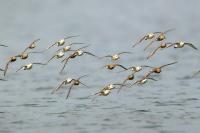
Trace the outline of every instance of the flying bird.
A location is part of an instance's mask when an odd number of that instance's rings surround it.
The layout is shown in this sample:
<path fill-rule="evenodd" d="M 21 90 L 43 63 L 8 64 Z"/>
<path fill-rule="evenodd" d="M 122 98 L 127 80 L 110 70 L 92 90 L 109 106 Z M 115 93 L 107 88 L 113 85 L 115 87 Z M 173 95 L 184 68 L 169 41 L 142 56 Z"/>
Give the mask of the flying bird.
<path fill-rule="evenodd" d="M 73 86 L 77 86 L 81 84 L 82 85 L 88 88 L 90 87 L 86 85 L 79 80 L 82 78 L 87 76 L 89 75 L 84 75 L 76 79 L 72 78 L 67 78 L 66 80 L 62 81 L 60 85 L 55 89 L 52 91 L 52 94 L 59 90 L 63 85 L 71 84 L 71 85 L 67 93 L 66 99 L 68 99 L 70 94 L 73 87 Z"/>
<path fill-rule="evenodd" d="M 121 53 L 116 53 L 112 55 L 108 55 L 101 57 L 100 58 L 100 59 L 105 58 L 111 58 L 111 60 L 115 61 L 120 59 L 120 55 L 127 54 L 133 54 L 130 52 L 119 52 Z"/>

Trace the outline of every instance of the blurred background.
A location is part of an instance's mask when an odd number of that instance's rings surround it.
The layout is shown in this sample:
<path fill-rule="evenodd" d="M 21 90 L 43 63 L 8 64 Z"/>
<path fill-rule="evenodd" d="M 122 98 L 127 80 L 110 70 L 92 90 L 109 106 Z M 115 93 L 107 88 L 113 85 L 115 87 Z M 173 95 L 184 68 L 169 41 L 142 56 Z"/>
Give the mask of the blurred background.
<path fill-rule="evenodd" d="M 144 44 L 134 48 L 130 48 L 140 37 L 149 32 L 164 31 L 171 28 L 175 28 L 175 30 L 167 34 L 167 41 L 172 42 L 181 40 L 192 43 L 199 48 L 200 1 L 196 0 L 156 0 L 152 1 L 142 0 L 76 0 L 54 0 L 56 1 L 22 0 L 18 1 L 10 0 L 6 1 L 0 0 L 0 43 L 10 46 L 7 48 L 0 48 L 0 67 L 3 68 L 9 56 L 17 54 L 25 48 L 29 43 L 38 38 L 42 39 L 38 44 L 37 50 L 41 50 L 49 46 L 56 41 L 70 35 L 80 35 L 80 37 L 71 39 L 72 42 L 81 42 L 92 45 L 86 50 L 100 56 L 117 52 L 126 51 L 134 52 L 132 55 L 123 56 L 122 60 L 118 63 L 128 66 L 148 64 L 149 65 L 160 65 L 176 61 L 180 62 L 179 63 L 166 69 L 158 78 L 159 82 L 150 82 L 143 86 L 137 86 L 132 89 L 125 89 L 118 95 L 115 91 L 111 96 L 105 97 L 100 97 L 92 103 L 90 99 L 81 99 L 83 97 L 96 92 L 108 83 L 119 82 L 123 80 L 128 74 L 124 73 L 109 72 L 105 70 L 99 70 L 104 64 L 111 62 L 107 59 L 101 61 L 89 56 L 82 57 L 69 63 L 63 75 L 58 73 L 62 65 L 59 61 L 53 61 L 47 66 L 42 67 L 37 66 L 30 72 L 26 72 L 15 73 L 16 69 L 25 64 L 32 62 L 46 62 L 51 56 L 55 52 L 55 48 L 42 55 L 33 54 L 28 61 L 17 62 L 11 65 L 6 78 L 7 82 L 0 82 L 0 133 L 10 133 L 59 132 L 120 132 L 124 131 L 129 132 L 169 133 L 186 132 L 195 133 L 199 130 L 200 118 L 199 93 L 200 95 L 199 77 L 193 78 L 188 78 L 191 74 L 200 69 L 199 52 L 189 48 L 189 47 L 178 50 L 171 49 L 161 52 L 150 60 L 146 60 L 146 57 L 151 50 L 147 52 L 143 52 Z M 51 91 L 66 77 L 78 77 L 85 74 L 91 74 L 82 81 L 87 84 L 92 88 L 77 87 L 73 90 L 69 100 L 65 100 L 67 86 L 58 94 L 50 95 Z"/>

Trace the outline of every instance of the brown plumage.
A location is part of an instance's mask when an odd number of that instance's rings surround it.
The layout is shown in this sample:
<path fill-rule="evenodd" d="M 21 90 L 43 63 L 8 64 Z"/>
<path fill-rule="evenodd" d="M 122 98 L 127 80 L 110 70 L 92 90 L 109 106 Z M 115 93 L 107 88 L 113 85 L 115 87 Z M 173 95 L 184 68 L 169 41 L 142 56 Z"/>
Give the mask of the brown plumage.
<path fill-rule="evenodd" d="M 166 39 L 166 34 L 169 32 L 174 30 L 175 29 L 170 29 L 168 30 L 167 30 L 163 32 L 158 32 L 158 36 L 145 47 L 144 51 L 152 45 L 155 41 L 160 42 Z"/>
<path fill-rule="evenodd" d="M 32 49 L 34 49 L 36 46 L 36 42 L 37 42 L 41 39 L 37 39 L 35 40 L 28 45 L 22 53 L 28 52 L 27 51 L 27 50 Z"/>
<path fill-rule="evenodd" d="M 152 67 L 152 70 L 150 70 L 149 74 L 156 73 L 157 73 L 157 74 L 162 72 L 162 68 L 164 68 L 164 67 L 172 65 L 177 63 L 179 62 L 171 62 L 173 63 L 169 63 L 158 67 Z"/>
<path fill-rule="evenodd" d="M 127 70 L 127 68 L 122 65 L 118 64 L 108 64 L 103 67 L 104 69 L 104 67 L 110 70 L 112 70 L 116 68 L 117 67 L 119 67 L 125 70 Z"/>
<path fill-rule="evenodd" d="M 90 88 L 79 80 L 82 78 L 87 76 L 89 75 L 84 75 L 76 79 L 70 78 L 65 79 L 67 80 L 62 81 L 60 85 L 52 91 L 52 94 L 59 90 L 63 85 L 71 84 L 71 85 L 67 93 L 66 99 L 68 99 L 69 96 L 73 87 L 73 86 L 77 86 L 81 84 L 86 87 L 88 88 Z"/>
<path fill-rule="evenodd" d="M 173 30 L 174 29 L 170 29 L 168 30 L 167 30 L 163 32 L 156 32 L 150 33 L 144 36 L 140 39 L 139 40 L 139 41 L 135 43 L 132 47 L 134 47 L 139 44 L 145 40 L 151 40 L 155 38 L 156 39 L 152 41 L 149 45 L 150 45 L 155 41 L 157 40 L 158 41 L 164 40 L 165 38 L 165 34 L 168 32 Z M 157 37 L 155 36 L 158 35 Z M 148 45 L 147 48 L 149 47 Z"/>
<path fill-rule="evenodd" d="M 156 49 L 152 50 L 154 51 L 152 52 L 148 55 L 147 59 L 149 59 L 155 54 L 157 53 L 155 52 L 159 52 L 157 51 L 168 48 L 172 46 L 171 44 L 173 43 L 161 43 L 160 46 L 159 45 Z"/>
<path fill-rule="evenodd" d="M 100 57 L 100 59 L 105 58 L 112 58 L 110 59 L 115 61 L 120 59 L 120 55 L 127 54 L 131 54 L 131 52 L 119 52 L 121 53 L 116 53 L 111 55 L 107 55 L 102 57 Z"/>
<path fill-rule="evenodd" d="M 63 46 L 66 42 L 65 43 L 66 40 L 71 38 L 78 37 L 80 35 L 76 35 L 74 36 L 69 36 L 62 39 L 58 41 L 57 41 L 48 47 L 47 50 L 51 48 L 56 45 L 59 46 Z"/>

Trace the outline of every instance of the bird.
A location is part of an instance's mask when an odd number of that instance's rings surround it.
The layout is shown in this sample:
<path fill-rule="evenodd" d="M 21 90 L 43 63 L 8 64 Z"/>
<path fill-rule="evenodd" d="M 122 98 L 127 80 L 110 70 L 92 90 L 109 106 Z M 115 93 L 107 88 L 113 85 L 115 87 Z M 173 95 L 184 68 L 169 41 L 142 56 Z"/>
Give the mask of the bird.
<path fill-rule="evenodd" d="M 85 54 L 95 57 L 99 58 L 97 56 L 89 52 L 84 51 L 81 49 L 87 48 L 89 45 L 82 47 L 76 50 L 71 54 L 63 60 L 62 59 L 62 64 L 64 61 L 64 64 L 60 72 L 61 73 L 62 73 L 67 64 L 68 63 L 69 59 L 73 59 L 78 56 L 81 56 Z"/>
<path fill-rule="evenodd" d="M 76 50 L 71 50 L 71 46 L 74 45 L 81 44 L 85 44 L 83 43 L 72 43 L 68 44 L 68 45 L 63 47 L 63 48 L 58 49 L 56 52 L 61 51 L 66 52 L 70 51 L 74 51 Z"/>
<path fill-rule="evenodd" d="M 55 53 L 47 62 L 47 64 L 53 59 L 56 57 L 58 59 L 64 57 L 65 53 L 69 51 L 73 51 L 75 50 L 71 50 L 71 46 L 77 44 L 85 44 L 83 43 L 72 43 L 62 48 L 58 49 Z"/>
<path fill-rule="evenodd" d="M 112 84 L 109 84 L 105 86 L 99 91 L 98 92 L 91 95 L 86 98 L 89 98 L 93 96 L 108 96 L 111 92 L 113 89 L 117 89 L 117 87 L 125 86 L 127 85 L 116 83 Z M 95 97 L 91 100 L 93 101 L 96 97 Z"/>
<path fill-rule="evenodd" d="M 27 50 L 36 48 L 36 42 L 40 41 L 40 39 L 37 39 L 35 40 L 28 45 L 22 53 L 28 52 L 27 51 Z"/>
<path fill-rule="evenodd" d="M 27 59 L 29 56 L 29 54 L 37 53 L 41 53 L 42 52 L 38 52 L 34 51 L 35 52 L 23 52 L 15 56 L 18 57 L 23 60 Z"/>
<path fill-rule="evenodd" d="M 150 75 L 150 73 L 147 74 L 140 79 L 135 82 L 133 82 L 135 83 L 130 86 L 131 87 L 136 84 L 143 85 L 141 84 L 145 84 L 148 80 L 158 81 L 157 80 L 151 77 L 149 77 Z"/>
<path fill-rule="evenodd" d="M 168 43 L 161 43 L 160 46 L 159 45 L 156 49 L 152 50 L 154 51 L 152 52 L 148 55 L 147 59 L 149 59 L 159 50 L 160 50 L 171 47 L 172 42 L 171 44 L 170 42 Z"/>
<path fill-rule="evenodd" d="M 66 42 L 66 40 L 71 38 L 78 37 L 80 35 L 76 35 L 74 36 L 69 36 L 59 40 L 60 41 L 57 41 L 47 48 L 47 50 L 51 48 L 56 45 L 59 47 L 59 46 L 63 46 Z"/>
<path fill-rule="evenodd" d="M 167 30 L 163 32 L 157 32 L 149 33 L 144 36 L 140 39 L 139 40 L 139 41 L 135 43 L 132 47 L 134 47 L 142 42 L 142 41 L 147 40 L 151 40 L 156 37 L 157 34 L 158 36 L 156 40 L 164 40 L 165 38 L 165 34 L 170 31 L 174 29 L 170 29 L 168 30 Z"/>
<path fill-rule="evenodd" d="M 119 67 L 125 70 L 127 70 L 127 68 L 122 65 L 118 64 L 108 64 L 102 67 L 110 70 L 116 69 L 114 68 Z"/>
<path fill-rule="evenodd" d="M 6 76 L 7 71 L 10 64 L 11 63 L 16 62 L 17 58 L 17 56 L 13 56 L 9 57 L 9 59 L 7 63 L 6 64 L 4 71 L 4 76 Z"/>
<path fill-rule="evenodd" d="M 142 66 L 132 66 L 122 71 L 121 72 L 129 70 L 131 70 L 133 73 L 134 74 L 141 71 L 142 70 L 144 69 L 142 68 L 148 68 L 152 66 L 144 65 L 140 65 Z"/>
<path fill-rule="evenodd" d="M 164 68 L 164 67 L 172 65 L 178 63 L 177 61 L 175 62 L 170 63 L 157 67 L 150 67 L 152 68 L 149 73 L 149 74 L 156 73 L 158 74 L 162 72 L 162 68 Z"/>
<path fill-rule="evenodd" d="M 100 59 L 105 58 L 111 58 L 111 60 L 115 61 L 120 59 L 120 55 L 127 54 L 131 54 L 131 52 L 119 52 L 121 53 L 116 53 L 111 55 L 107 55 L 102 57 L 100 57 Z"/>
<path fill-rule="evenodd" d="M 196 50 L 198 50 L 197 47 L 195 47 L 192 43 L 181 41 L 173 43 L 167 47 L 172 47 L 173 46 L 175 48 L 182 48 L 186 45 Z"/>
<path fill-rule="evenodd" d="M 80 77 L 76 79 L 72 78 L 68 78 L 61 82 L 61 83 L 57 88 L 52 91 L 52 95 L 53 94 L 57 91 L 64 85 L 71 84 L 70 88 L 69 89 L 67 94 L 66 99 L 68 99 L 72 88 L 74 87 L 72 86 L 77 86 L 81 84 L 82 85 L 88 88 L 90 88 L 90 87 L 80 81 L 80 79 L 84 78 L 85 77 L 89 75 L 82 75 L 84 76 L 80 76 Z"/>
<path fill-rule="evenodd" d="M 31 70 L 33 67 L 33 65 L 45 65 L 47 64 L 39 63 L 29 63 L 31 64 L 24 65 L 19 68 L 16 72 L 20 71 L 21 70 Z"/>
<path fill-rule="evenodd" d="M 128 75 L 124 81 L 123 80 L 122 84 L 126 84 L 127 80 L 128 81 L 134 80 L 135 76 L 133 73 L 129 75 Z M 119 86 L 118 92 L 119 94 L 120 90 L 125 86 L 121 86 L 120 88 Z"/>
<path fill-rule="evenodd" d="M 14 56 L 9 57 L 9 58 L 6 64 L 4 72 L 4 76 L 6 76 L 7 71 L 9 67 L 10 63 L 16 62 L 17 60 L 17 58 L 19 58 L 23 60 L 26 60 L 29 56 L 29 54 L 34 53 L 42 53 L 40 52 L 29 52 L 23 53 L 23 52 L 19 54 Z"/>
<path fill-rule="evenodd" d="M 46 64 L 47 64 L 52 60 L 55 58 L 59 59 L 65 56 L 65 53 L 63 51 L 59 51 L 57 52 L 48 60 Z"/>
<path fill-rule="evenodd" d="M 166 34 L 169 32 L 175 30 L 173 29 L 169 29 L 163 32 L 158 33 L 158 36 L 147 45 L 144 49 L 144 51 L 154 43 L 155 41 L 160 42 L 166 39 Z"/>

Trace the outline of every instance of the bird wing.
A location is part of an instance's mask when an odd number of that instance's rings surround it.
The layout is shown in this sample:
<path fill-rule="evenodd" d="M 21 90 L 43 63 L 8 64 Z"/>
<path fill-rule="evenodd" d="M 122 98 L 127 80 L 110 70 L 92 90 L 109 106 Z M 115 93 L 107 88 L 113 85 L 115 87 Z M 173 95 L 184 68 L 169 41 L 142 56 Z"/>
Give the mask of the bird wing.
<path fill-rule="evenodd" d="M 46 64 L 47 64 L 57 56 L 55 55 L 53 56 L 48 60 Z"/>
<path fill-rule="evenodd" d="M 69 38 L 79 37 L 81 35 L 76 35 L 72 36 L 69 36 L 64 38 L 64 40 L 71 39 Z"/>
<path fill-rule="evenodd" d="M 24 66 L 22 66 L 15 72 L 18 72 L 24 68 Z"/>
<path fill-rule="evenodd" d="M 83 83 L 79 81 L 80 83 L 81 84 L 86 87 L 89 88 L 90 88 L 90 87 Z"/>
<path fill-rule="evenodd" d="M 196 50 L 198 50 L 197 47 L 196 48 L 193 44 L 189 43 L 185 43 L 185 45 L 187 45 L 191 47 Z"/>
<path fill-rule="evenodd" d="M 11 62 L 10 60 L 9 60 L 6 65 L 5 68 L 4 73 L 4 77 L 6 75 L 9 65 Z"/>
<path fill-rule="evenodd" d="M 162 48 L 160 46 L 158 47 L 152 52 L 148 55 L 147 59 L 149 59 L 160 49 Z"/>
<path fill-rule="evenodd" d="M 84 53 L 85 53 L 92 56 L 97 57 L 97 56 L 89 52 L 84 51 Z"/>
<path fill-rule="evenodd" d="M 132 52 L 122 52 L 118 53 L 118 55 L 125 54 L 132 54 Z"/>
<path fill-rule="evenodd" d="M 170 28 L 172 29 L 169 29 L 163 32 L 165 35 L 167 33 L 175 30 L 175 28 Z"/>
<path fill-rule="evenodd" d="M 40 65 L 45 65 L 47 64 L 43 63 L 36 62 L 31 64 Z"/>
<path fill-rule="evenodd" d="M 115 64 L 115 65 L 120 67 L 124 69 L 125 70 L 127 70 L 127 68 L 122 65 L 118 64 Z"/>
<path fill-rule="evenodd" d="M 69 46 L 74 45 L 81 44 L 85 44 L 83 43 L 70 43 Z"/>
<path fill-rule="evenodd" d="M 145 52 L 146 50 L 146 49 L 150 47 L 155 41 L 155 39 L 149 43 L 144 49 Z"/>
<path fill-rule="evenodd" d="M 161 66 L 160 68 L 161 68 L 171 65 L 178 63 L 177 61 L 175 62 L 169 63 Z"/>
<path fill-rule="evenodd" d="M 67 100 L 69 96 L 73 86 L 75 85 L 73 84 L 72 84 L 69 89 L 67 94 L 66 98 Z"/>
<path fill-rule="evenodd" d="M 89 75 L 87 74 L 82 76 L 81 76 L 76 80 L 79 80 L 84 77 L 87 77 Z"/>
<path fill-rule="evenodd" d="M 23 52 L 24 53 L 28 50 L 30 46 L 40 40 L 41 39 L 37 39 L 35 40 L 28 45 Z"/>
<path fill-rule="evenodd" d="M 64 85 L 66 81 L 63 81 L 60 85 L 51 92 L 51 94 L 53 94 L 57 91 Z"/>
<path fill-rule="evenodd" d="M 59 42 L 55 42 L 55 43 L 48 47 L 47 50 L 51 48 L 57 44 Z"/>
<path fill-rule="evenodd" d="M 135 43 L 132 47 L 134 47 L 140 43 L 144 40 L 146 36 L 145 36 L 143 37 L 139 40 L 139 41 Z"/>
<path fill-rule="evenodd" d="M 66 60 L 60 72 L 61 74 L 65 68 L 67 64 L 68 60 Z"/>
<path fill-rule="evenodd" d="M 76 51 L 81 50 L 90 46 L 91 45 L 87 45 L 82 47 L 78 49 L 76 49 L 78 50 Z"/>

